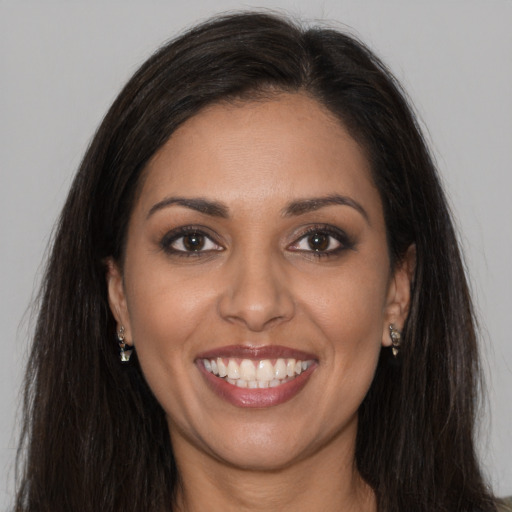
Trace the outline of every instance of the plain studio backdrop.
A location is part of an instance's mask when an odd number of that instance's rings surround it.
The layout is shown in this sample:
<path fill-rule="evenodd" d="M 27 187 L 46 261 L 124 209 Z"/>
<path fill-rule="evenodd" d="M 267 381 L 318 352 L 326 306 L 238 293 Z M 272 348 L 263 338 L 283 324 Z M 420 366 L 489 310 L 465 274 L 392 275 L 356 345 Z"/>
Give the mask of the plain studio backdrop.
<path fill-rule="evenodd" d="M 29 308 L 41 277 L 42 262 L 54 224 L 88 142 L 117 93 L 140 64 L 163 42 L 198 21 L 218 12 L 252 8 L 274 9 L 310 20 L 323 20 L 360 37 L 383 59 L 407 89 L 424 126 L 444 181 L 458 227 L 480 321 L 489 401 L 481 422 L 480 445 L 485 468 L 498 495 L 512 494 L 512 346 L 510 322 L 512 307 L 512 0 L 423 0 L 388 1 L 384 0 L 279 0 L 248 3 L 227 0 L 93 1 L 0 1 L 0 142 L 1 328 L 0 387 L 0 505 L 3 510 L 12 502 L 14 465 L 19 417 L 19 389 L 27 356 L 28 334 L 33 324 Z M 69 340 L 80 354 L 81 338 Z"/>

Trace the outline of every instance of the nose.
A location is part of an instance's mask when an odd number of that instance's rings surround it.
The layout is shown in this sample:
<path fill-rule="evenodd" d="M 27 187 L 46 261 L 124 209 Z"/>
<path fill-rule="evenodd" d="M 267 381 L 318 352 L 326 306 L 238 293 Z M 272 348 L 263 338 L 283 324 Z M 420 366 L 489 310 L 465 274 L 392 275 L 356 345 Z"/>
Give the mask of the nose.
<path fill-rule="evenodd" d="M 295 306 L 286 275 L 282 266 L 269 255 L 264 256 L 254 254 L 250 255 L 241 255 L 230 263 L 225 276 L 226 280 L 219 298 L 219 313 L 225 320 L 242 325 L 251 331 L 258 332 L 271 328 L 280 323 L 288 321 L 294 316 Z"/>

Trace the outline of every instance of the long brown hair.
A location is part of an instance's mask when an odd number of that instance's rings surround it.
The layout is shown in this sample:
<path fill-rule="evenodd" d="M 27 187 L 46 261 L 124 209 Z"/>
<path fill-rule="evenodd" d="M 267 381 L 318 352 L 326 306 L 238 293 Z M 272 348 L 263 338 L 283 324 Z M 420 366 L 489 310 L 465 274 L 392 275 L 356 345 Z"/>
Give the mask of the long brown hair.
<path fill-rule="evenodd" d="M 411 243 L 416 245 L 417 257 L 410 313 L 403 332 L 403 345 L 398 362 L 383 348 L 372 387 L 360 408 L 356 460 L 359 471 L 376 492 L 380 512 L 492 511 L 496 508 L 479 470 L 472 438 L 479 387 L 479 368 L 472 306 L 449 210 L 431 157 L 403 92 L 389 71 L 362 43 L 338 31 L 322 28 L 302 28 L 288 20 L 268 14 L 242 13 L 211 19 L 161 48 L 139 69 L 114 102 L 89 147 L 75 179 L 59 221 L 40 296 L 40 310 L 26 379 L 24 428 L 20 454 L 20 479 L 16 511 L 137 511 L 172 510 L 173 496 L 179 483 L 164 413 L 148 388 L 137 361 L 125 367 L 119 363 L 114 322 L 106 299 L 105 260 L 111 256 L 122 263 L 127 224 L 146 163 L 178 127 L 208 104 L 232 98 L 249 98 L 275 91 L 306 92 L 336 115 L 366 151 L 383 204 L 391 260 L 398 263 Z"/>

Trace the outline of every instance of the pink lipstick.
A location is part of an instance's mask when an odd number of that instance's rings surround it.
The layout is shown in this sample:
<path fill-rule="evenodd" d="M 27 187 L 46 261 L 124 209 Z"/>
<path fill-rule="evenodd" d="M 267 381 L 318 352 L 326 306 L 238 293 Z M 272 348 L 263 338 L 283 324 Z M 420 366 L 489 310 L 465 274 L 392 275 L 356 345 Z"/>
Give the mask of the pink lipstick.
<path fill-rule="evenodd" d="M 234 345 L 215 349 L 199 354 L 195 361 L 196 365 L 201 372 L 210 388 L 219 396 L 237 407 L 262 408 L 278 405 L 291 399 L 299 393 L 306 384 L 317 366 L 317 360 L 315 355 L 302 351 L 282 346 L 269 345 L 256 347 L 243 345 Z"/>

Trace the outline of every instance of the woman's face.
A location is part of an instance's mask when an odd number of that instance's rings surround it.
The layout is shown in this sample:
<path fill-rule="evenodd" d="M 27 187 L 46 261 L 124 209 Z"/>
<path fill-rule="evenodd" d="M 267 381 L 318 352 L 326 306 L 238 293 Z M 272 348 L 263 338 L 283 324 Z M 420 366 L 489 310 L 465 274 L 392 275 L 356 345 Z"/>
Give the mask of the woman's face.
<path fill-rule="evenodd" d="M 111 263 L 108 276 L 111 307 L 120 325 L 124 325 L 128 342 L 134 344 L 147 382 L 166 413 L 176 456 L 207 455 L 239 467 L 276 469 L 314 455 L 326 446 L 352 453 L 356 433 L 358 408 L 371 384 L 381 347 L 389 344 L 389 323 L 401 328 L 407 308 L 409 281 L 403 268 L 391 272 L 381 200 L 371 178 L 368 162 L 359 144 L 317 102 L 302 94 L 283 94 L 266 101 L 213 105 L 184 123 L 151 160 L 129 223 L 125 261 L 122 269 Z"/>

